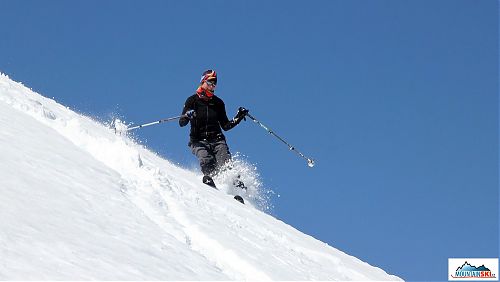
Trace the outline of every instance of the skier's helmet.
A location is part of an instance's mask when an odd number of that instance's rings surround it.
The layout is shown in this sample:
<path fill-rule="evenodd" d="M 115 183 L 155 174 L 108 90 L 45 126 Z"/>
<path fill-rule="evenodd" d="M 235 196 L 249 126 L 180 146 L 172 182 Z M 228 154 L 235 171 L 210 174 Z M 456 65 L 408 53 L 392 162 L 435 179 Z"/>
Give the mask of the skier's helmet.
<path fill-rule="evenodd" d="M 204 71 L 200 80 L 200 84 L 204 83 L 205 81 L 209 81 L 216 85 L 217 83 L 217 75 L 215 71 L 210 69 L 205 71 Z"/>

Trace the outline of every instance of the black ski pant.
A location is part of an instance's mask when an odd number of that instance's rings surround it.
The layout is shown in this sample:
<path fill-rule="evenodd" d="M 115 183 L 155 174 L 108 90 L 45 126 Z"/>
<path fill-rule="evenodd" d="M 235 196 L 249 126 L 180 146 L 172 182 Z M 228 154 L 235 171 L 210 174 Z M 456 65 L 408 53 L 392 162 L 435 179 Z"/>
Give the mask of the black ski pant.
<path fill-rule="evenodd" d="M 189 142 L 189 146 L 193 154 L 198 158 L 202 172 L 205 176 L 206 175 L 212 176 L 217 173 L 219 169 L 221 169 L 226 162 L 230 161 L 231 157 L 228 146 L 227 145 L 226 140 L 222 139 L 222 140 L 211 141 L 203 140 L 198 140 Z"/>

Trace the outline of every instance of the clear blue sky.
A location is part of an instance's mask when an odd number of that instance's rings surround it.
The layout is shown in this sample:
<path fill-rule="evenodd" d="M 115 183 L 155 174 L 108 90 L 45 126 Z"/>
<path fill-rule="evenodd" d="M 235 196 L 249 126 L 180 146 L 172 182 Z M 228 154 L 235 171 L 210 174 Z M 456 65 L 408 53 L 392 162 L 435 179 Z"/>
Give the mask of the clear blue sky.
<path fill-rule="evenodd" d="M 142 123 L 179 114 L 186 98 L 193 93 L 202 70 L 215 68 L 219 75 L 218 95 L 225 100 L 228 113 L 233 116 L 239 106 L 246 106 L 252 114 L 318 163 L 313 169 L 258 126 L 248 121 L 226 134 L 232 153 L 241 152 L 257 165 L 266 185 L 281 196 L 274 198 L 274 215 L 306 233 L 361 259 L 408 280 L 447 280 L 447 259 L 454 257 L 498 257 L 499 249 L 499 108 L 498 1 L 490 0 L 403 1 L 397 0 L 371 1 L 117 1 L 2 1 L 0 5 L 0 71 L 75 110 L 103 120 L 117 113 L 128 121 Z M 153 150 L 186 167 L 194 167 L 196 163 L 187 146 L 188 130 L 172 123 L 138 130 L 137 137 Z"/>

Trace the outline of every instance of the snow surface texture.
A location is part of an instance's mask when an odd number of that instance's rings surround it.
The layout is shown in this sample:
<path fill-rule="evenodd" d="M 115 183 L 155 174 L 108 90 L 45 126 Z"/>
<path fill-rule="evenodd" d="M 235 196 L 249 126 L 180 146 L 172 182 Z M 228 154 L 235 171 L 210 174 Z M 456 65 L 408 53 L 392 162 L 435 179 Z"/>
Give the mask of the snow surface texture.
<path fill-rule="evenodd" d="M 40 95 L 0 74 L 0 215 L 0 280 L 85 280 L 89 279 L 106 280 L 378 280 L 401 280 L 296 230 L 251 205 L 243 205 L 233 199 L 229 191 L 217 191 L 201 184 L 201 175 L 176 166 L 128 138 L 114 134 L 113 130 Z"/>

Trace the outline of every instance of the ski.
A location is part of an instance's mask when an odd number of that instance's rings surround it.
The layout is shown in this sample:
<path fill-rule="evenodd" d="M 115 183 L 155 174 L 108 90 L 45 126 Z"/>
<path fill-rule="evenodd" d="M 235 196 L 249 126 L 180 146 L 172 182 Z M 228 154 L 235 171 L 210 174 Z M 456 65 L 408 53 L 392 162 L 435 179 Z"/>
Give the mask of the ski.
<path fill-rule="evenodd" d="M 219 190 L 216 186 L 216 185 L 213 179 L 209 176 L 205 175 L 202 180 L 203 183 L 217 190 Z M 237 195 L 233 197 L 235 198 L 234 199 L 243 204 L 245 204 L 244 200 L 241 196 Z M 242 183 L 241 180 L 240 183 Z M 244 187 L 244 184 L 243 185 Z"/>
<path fill-rule="evenodd" d="M 235 198 L 234 199 L 243 204 L 245 204 L 244 201 L 244 200 L 241 196 L 237 195 L 233 197 Z"/>

